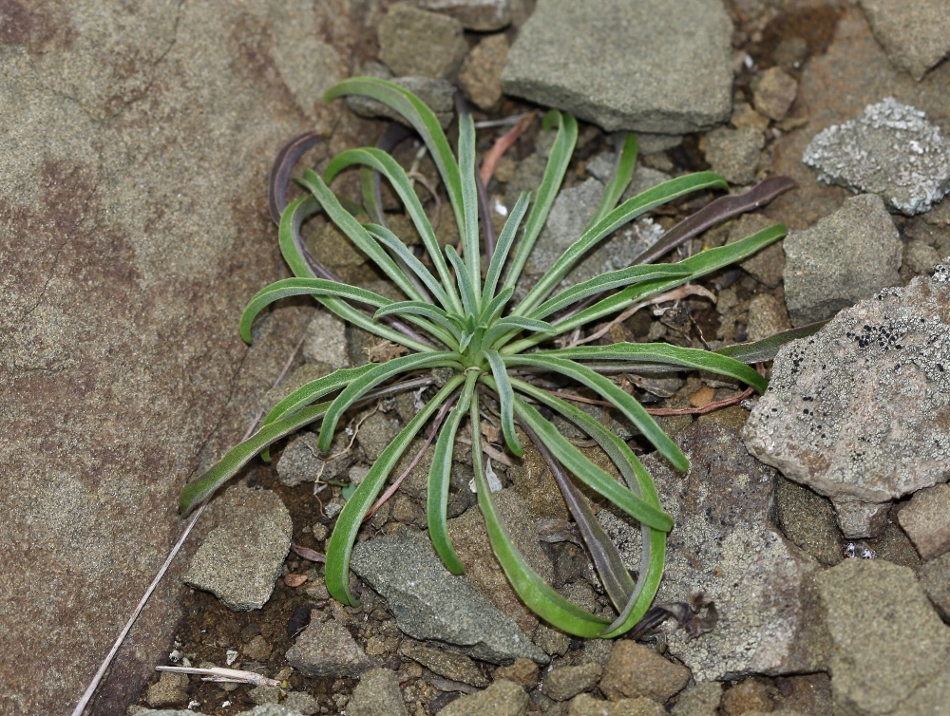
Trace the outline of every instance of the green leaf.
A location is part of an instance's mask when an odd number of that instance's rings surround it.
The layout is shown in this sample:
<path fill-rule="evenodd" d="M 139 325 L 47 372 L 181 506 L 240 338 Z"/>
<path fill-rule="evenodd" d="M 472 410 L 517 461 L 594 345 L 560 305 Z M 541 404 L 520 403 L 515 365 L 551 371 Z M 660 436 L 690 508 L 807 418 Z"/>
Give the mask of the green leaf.
<path fill-rule="evenodd" d="M 338 97 L 355 94 L 365 96 L 381 102 L 399 113 L 412 125 L 428 148 L 440 173 L 456 217 L 460 231 L 465 226 L 460 171 L 447 139 L 434 113 L 412 93 L 391 82 L 371 77 L 359 77 L 345 80 L 332 87 L 325 95 L 325 100 L 329 102 Z"/>
<path fill-rule="evenodd" d="M 461 334 L 460 323 L 457 318 L 448 314 L 440 308 L 431 304 L 417 301 L 399 301 L 380 309 L 374 314 L 374 319 L 379 319 L 391 315 L 399 315 L 409 320 L 412 315 L 424 316 L 443 330 L 435 331 L 428 329 L 435 337 L 453 350 L 459 350 L 459 338 Z"/>
<path fill-rule="evenodd" d="M 756 371 L 744 363 L 722 354 L 700 349 L 673 346 L 668 344 L 650 343 L 645 344 L 624 342 L 603 346 L 582 346 L 564 349 L 554 349 L 543 351 L 544 356 L 558 357 L 573 360 L 607 360 L 631 362 L 630 370 L 636 370 L 637 364 L 657 364 L 686 369 L 707 370 L 734 378 L 754 387 L 761 393 L 767 388 L 767 381 Z"/>
<path fill-rule="evenodd" d="M 251 327 L 256 316 L 268 305 L 283 298 L 296 295 L 311 295 L 335 314 L 373 334 L 419 352 L 431 352 L 433 347 L 375 321 L 340 298 L 357 301 L 375 307 L 384 307 L 392 303 L 390 300 L 369 291 L 338 282 L 315 278 L 294 278 L 280 280 L 259 291 L 251 300 L 242 315 L 240 326 L 241 336 L 246 342 L 251 343 Z M 428 324 L 422 324 L 423 329 L 429 330 Z"/>
<path fill-rule="evenodd" d="M 627 133 L 613 174 L 594 215 L 586 227 L 585 230 L 597 224 L 611 211 L 615 208 L 618 202 L 629 185 L 634 173 L 638 149 L 638 143 L 636 137 L 633 133 Z"/>
<path fill-rule="evenodd" d="M 610 622 L 578 607 L 562 597 L 540 578 L 513 544 L 494 503 L 483 469 L 483 459 L 480 437 L 477 427 L 479 418 L 477 401 L 472 401 L 470 419 L 473 426 L 472 456 L 479 507 L 484 517 L 491 546 L 510 583 L 524 603 L 536 614 L 554 626 L 570 634 L 586 638 L 593 638 L 603 631 Z"/>
<path fill-rule="evenodd" d="M 453 574 L 463 574 L 464 568 L 452 544 L 447 527 L 447 504 L 452 471 L 455 442 L 458 429 L 469 408 L 477 383 L 478 373 L 470 370 L 466 375 L 466 381 L 457 402 L 439 433 L 430 469 L 427 493 L 427 519 L 429 535 L 435 549 L 446 566 Z"/>
<path fill-rule="evenodd" d="M 373 363 L 353 368 L 342 368 L 318 379 L 311 381 L 296 389 L 281 400 L 268 412 L 262 422 L 262 427 L 280 419 L 284 419 L 317 400 L 341 389 L 373 368 Z"/>
<path fill-rule="evenodd" d="M 562 183 L 577 141 L 577 122 L 572 116 L 553 110 L 545 115 L 542 126 L 546 130 L 557 124 L 557 134 L 548 159 L 544 174 L 526 223 L 524 233 L 504 280 L 503 287 L 515 287 L 540 233 L 544 226 Z"/>
<path fill-rule="evenodd" d="M 388 229 L 378 224 L 367 224 L 364 228 L 374 238 L 393 253 L 399 261 L 414 274 L 425 287 L 435 298 L 442 307 L 451 310 L 452 306 L 449 302 L 445 292 L 437 280 L 422 263 L 408 248 L 398 236 Z"/>
<path fill-rule="evenodd" d="M 464 223 L 459 225 L 465 263 L 476 300 L 475 304 L 476 312 L 480 312 L 481 296 L 481 260 L 479 235 L 477 188 L 476 180 L 475 135 L 474 121 L 470 113 L 464 113 L 459 116 L 459 157 Z"/>
<path fill-rule="evenodd" d="M 301 278 L 317 278 L 303 254 L 303 247 L 297 241 L 302 224 L 308 218 L 321 211 L 320 203 L 312 196 L 304 196 L 295 200 L 288 205 L 282 214 L 279 229 L 279 244 L 282 255 L 294 275 Z"/>
<path fill-rule="evenodd" d="M 708 250 L 672 265 L 688 268 L 689 276 L 648 281 L 628 287 L 567 318 L 554 322 L 554 332 L 546 335 L 542 334 L 527 337 L 505 347 L 503 353 L 521 352 L 543 341 L 604 317 L 624 310 L 634 304 L 671 290 L 679 286 L 744 259 L 785 236 L 786 232 L 784 225 L 777 224 L 741 240 L 721 247 Z"/>
<path fill-rule="evenodd" d="M 454 281 L 443 256 L 433 228 L 417 195 L 408 177 L 402 167 L 387 153 L 375 148 L 362 148 L 344 151 L 332 160 L 325 171 L 325 181 L 328 185 L 338 173 L 345 168 L 354 164 L 361 164 L 372 168 L 384 175 L 399 197 L 422 240 L 424 246 L 433 263 L 449 302 L 442 305 L 448 310 L 461 311 L 461 304 L 454 287 Z"/>
<path fill-rule="evenodd" d="M 390 256 L 372 238 L 362 224 L 341 206 L 340 202 L 319 176 L 313 170 L 306 170 L 299 183 L 311 192 L 321 205 L 331 220 L 356 246 L 360 250 L 368 256 L 380 269 L 407 297 L 417 300 L 424 300 L 414 285 Z"/>
<path fill-rule="evenodd" d="M 463 309 L 466 315 L 475 317 L 479 315 L 478 303 L 478 299 L 475 292 L 475 287 L 471 281 L 465 265 L 453 246 L 449 245 L 445 249 L 448 260 L 455 272 L 462 299 Z"/>
<path fill-rule="evenodd" d="M 416 354 L 398 357 L 384 363 L 376 365 L 350 383 L 331 404 L 321 426 L 317 444 L 321 452 L 328 451 L 339 420 L 345 411 L 365 393 L 393 376 L 410 371 L 443 367 L 452 367 L 462 370 L 455 353 L 440 351 L 423 354 Z"/>
<path fill-rule="evenodd" d="M 667 532 L 672 528 L 672 519 L 661 510 L 654 507 L 620 484 L 606 472 L 593 463 L 562 435 L 551 422 L 543 418 L 539 412 L 522 399 L 516 396 L 515 403 L 515 412 L 539 437 L 553 454 L 570 472 L 596 492 L 604 497 L 635 519 L 655 529 Z"/>
<path fill-rule="evenodd" d="M 303 408 L 290 416 L 261 427 L 256 433 L 227 452 L 223 458 L 199 478 L 185 486 L 180 495 L 179 504 L 182 515 L 186 516 L 200 504 L 209 498 L 228 480 L 260 452 L 278 440 L 323 417 L 329 407 L 329 402 L 307 408 Z"/>
<path fill-rule="evenodd" d="M 503 269 L 515 240 L 517 232 L 526 213 L 530 198 L 530 192 L 522 192 L 507 219 L 500 235 L 493 254 L 492 254 L 486 275 L 482 298 L 483 305 L 488 304 L 495 292 Z M 509 288 L 513 294 L 513 288 L 509 287 Z"/>
<path fill-rule="evenodd" d="M 748 364 L 773 360 L 779 349 L 783 346 L 792 341 L 811 336 L 816 333 L 827 324 L 829 320 L 823 320 L 803 326 L 780 332 L 760 341 L 731 345 L 715 351 L 716 354 L 726 356 Z"/>
<path fill-rule="evenodd" d="M 344 604 L 354 606 L 358 604 L 349 591 L 349 569 L 351 553 L 358 531 L 367 512 L 377 497 L 390 474 L 417 434 L 436 411 L 461 384 L 464 379 L 460 376 L 454 376 L 410 421 L 383 451 L 350 499 L 338 515 L 336 525 L 327 544 L 325 572 L 325 582 L 330 595 Z"/>
<path fill-rule="evenodd" d="M 497 351 L 489 350 L 485 352 L 497 389 L 502 429 L 508 448 L 516 456 L 520 458 L 523 454 L 523 449 L 517 437 L 514 426 L 513 411 L 514 395 L 505 365 Z M 473 433 L 478 427 L 477 425 L 473 427 Z"/>
<path fill-rule="evenodd" d="M 712 172 L 698 172 L 666 181 L 628 200 L 605 216 L 600 222 L 584 232 L 578 240 L 568 248 L 527 294 L 514 312 L 528 315 L 556 287 L 585 254 L 617 229 L 655 207 L 669 202 L 683 195 L 708 188 L 719 188 L 728 189 L 728 184 L 721 176 Z"/>
<path fill-rule="evenodd" d="M 609 290 L 647 281 L 662 279 L 689 277 L 689 270 L 676 264 L 657 264 L 636 266 L 606 273 L 570 287 L 545 302 L 530 313 L 530 317 L 540 319 L 584 299 Z"/>
<path fill-rule="evenodd" d="M 503 357 L 506 367 L 527 366 L 553 371 L 570 378 L 592 389 L 622 412 L 654 447 L 677 469 L 683 471 L 688 470 L 688 460 L 674 441 L 666 435 L 660 427 L 639 402 L 608 379 L 587 367 L 561 357 L 552 356 L 550 351 Z M 748 367 L 741 364 L 744 369 Z"/>

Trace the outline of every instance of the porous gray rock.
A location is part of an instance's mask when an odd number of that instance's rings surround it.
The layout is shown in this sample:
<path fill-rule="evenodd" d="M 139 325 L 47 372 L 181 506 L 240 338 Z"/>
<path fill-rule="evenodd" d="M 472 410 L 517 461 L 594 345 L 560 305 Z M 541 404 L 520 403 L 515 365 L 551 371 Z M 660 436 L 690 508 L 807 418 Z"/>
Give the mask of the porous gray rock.
<path fill-rule="evenodd" d="M 838 211 L 820 220 L 810 229 L 790 232 L 783 242 L 786 259 L 784 270 L 785 294 L 791 320 L 795 326 L 829 318 L 840 309 L 850 307 L 860 300 L 870 298 L 883 288 L 899 284 L 902 246 L 898 233 L 880 198 L 870 193 L 847 199 Z"/>
<path fill-rule="evenodd" d="M 913 543 L 922 559 L 929 560 L 942 554 L 950 548 L 950 485 L 943 483 L 916 492 L 908 504 L 901 509 L 898 515 L 898 521 Z"/>
<path fill-rule="evenodd" d="M 484 688 L 489 685 L 489 681 L 471 658 L 461 654 L 443 649 L 428 647 L 405 639 L 400 646 L 400 653 L 412 659 L 436 674 L 452 681 L 467 684 L 477 688 Z"/>
<path fill-rule="evenodd" d="M 600 664 L 590 662 L 573 666 L 564 666 L 556 668 L 545 674 L 541 689 L 542 693 L 555 701 L 561 702 L 569 699 L 584 691 L 592 689 L 600 679 L 603 669 Z"/>
<path fill-rule="evenodd" d="M 876 38 L 884 47 L 892 63 L 908 72 L 917 80 L 921 80 L 928 71 L 942 60 L 950 51 L 950 20 L 945 3 L 940 0 L 920 0 L 910 3 L 899 0 L 859 0 L 870 23 Z"/>
<path fill-rule="evenodd" d="M 611 131 L 623 129 L 663 134 L 680 134 L 708 129 L 728 119 L 731 109 L 731 46 L 732 24 L 720 0 L 683 0 L 675 4 L 660 0 L 542 0 L 523 27 L 510 52 L 502 80 L 504 92 L 567 111 Z"/>
<path fill-rule="evenodd" d="M 733 129 L 726 127 L 720 127 L 706 134 L 706 159 L 712 170 L 722 175 L 730 184 L 741 185 L 751 184 L 755 179 L 761 151 L 766 143 L 763 134 L 754 128 Z"/>
<path fill-rule="evenodd" d="M 662 705 L 645 697 L 623 698 L 613 701 L 606 701 L 595 698 L 588 694 L 583 693 L 573 698 L 568 707 L 567 716 L 665 716 L 666 711 Z"/>
<path fill-rule="evenodd" d="M 777 121 L 784 119 L 796 97 L 798 82 L 779 67 L 772 67 L 757 75 L 752 84 L 755 109 L 767 117 Z"/>
<path fill-rule="evenodd" d="M 413 0 L 413 4 L 423 9 L 447 15 L 456 19 L 462 24 L 465 29 L 481 32 L 488 32 L 502 29 L 510 23 L 512 14 L 511 0 Z"/>
<path fill-rule="evenodd" d="M 776 355 L 769 389 L 754 407 L 743 433 L 747 448 L 760 460 L 781 470 L 784 475 L 830 498 L 839 512 L 839 523 L 847 537 L 867 537 L 875 531 L 870 518 L 885 513 L 888 501 L 947 480 L 950 461 L 950 428 L 945 417 L 950 407 L 950 374 L 945 363 L 950 352 L 950 284 L 945 279 L 947 268 L 939 266 L 934 278 L 916 278 L 905 288 L 888 288 L 873 298 L 843 311 L 815 335 L 785 345 Z M 842 514 L 860 517 L 842 525 Z"/>
<path fill-rule="evenodd" d="M 921 585 L 936 608 L 946 621 L 950 616 L 950 553 L 945 553 L 941 556 L 923 563 L 918 569 L 918 575 Z"/>
<path fill-rule="evenodd" d="M 260 609 L 269 598 L 289 549 L 293 526 L 289 512 L 277 495 L 271 491 L 253 490 L 240 484 L 227 490 L 215 503 L 213 508 L 216 525 L 204 540 L 191 560 L 183 581 L 195 588 L 211 592 L 230 608 L 237 611 Z"/>
<path fill-rule="evenodd" d="M 659 655 L 650 648 L 630 640 L 617 640 L 613 646 L 599 685 L 601 690 L 607 698 L 613 701 L 623 698 L 645 697 L 663 704 L 684 688 L 689 682 L 691 677 L 690 670 Z"/>
<path fill-rule="evenodd" d="M 835 712 L 865 716 L 896 714 L 903 716 L 922 716 L 945 712 L 950 700 L 950 630 L 935 613 L 911 570 L 882 560 L 855 560 L 848 560 L 815 576 L 832 646 L 829 664 Z"/>
<path fill-rule="evenodd" d="M 461 66 L 467 50 L 462 24 L 454 18 L 420 9 L 407 2 L 399 2 L 392 6 L 379 25 L 377 31 L 380 46 L 379 59 L 397 76 L 420 76 L 453 81 Z"/>
<path fill-rule="evenodd" d="M 297 638 L 296 642 L 286 653 L 287 662 L 306 676 L 316 678 L 355 678 L 375 665 L 356 642 L 346 628 L 332 619 L 321 621 L 325 617 L 317 610 L 312 610 L 311 615 L 311 622 Z"/>
<path fill-rule="evenodd" d="M 400 690 L 399 676 L 393 670 L 382 668 L 374 668 L 362 674 L 358 683 L 346 707 L 347 716 L 405 716 L 408 712 Z"/>
<path fill-rule="evenodd" d="M 656 599 L 657 604 L 687 601 L 700 592 L 715 603 L 719 618 L 712 631 L 692 639 L 673 625 L 665 626 L 670 654 L 687 666 L 698 681 L 728 679 L 751 672 L 774 675 L 812 670 L 823 659 L 813 634 L 814 594 L 808 579 L 818 564 L 781 535 L 770 519 L 774 513 L 773 483 L 775 471 L 748 455 L 736 430 L 713 422 L 696 423 L 676 439 L 692 464 L 685 477 L 653 454 L 643 460 L 653 476 L 664 507 L 673 516 L 676 526 L 668 540 L 666 571 Z M 601 522 L 620 547 L 627 568 L 636 569 L 640 558 L 640 532 L 608 510 L 600 512 Z"/>
<path fill-rule="evenodd" d="M 813 138 L 805 150 L 802 159 L 805 164 L 818 170 L 820 181 L 848 187 L 855 191 L 878 194 L 891 209 L 909 215 L 926 212 L 950 190 L 950 140 L 944 137 L 939 127 L 926 121 L 925 112 L 887 97 L 883 101 L 866 107 L 859 118 L 824 129 Z"/>
<path fill-rule="evenodd" d="M 486 689 L 475 694 L 463 696 L 450 704 L 439 712 L 441 716 L 483 716 L 488 713 L 494 716 L 523 716 L 528 703 L 528 695 L 521 686 L 510 681 L 498 680 L 493 683 Z"/>
<path fill-rule="evenodd" d="M 494 663 L 504 663 L 519 657 L 529 658 L 538 663 L 547 663 L 548 659 L 530 640 L 511 618 L 501 612 L 483 596 L 472 588 L 465 576 L 452 575 L 444 566 L 425 537 L 403 531 L 357 544 L 353 551 L 351 569 L 386 600 L 399 628 L 408 635 L 420 640 L 433 640 L 452 645 L 460 651 L 473 657 Z"/>

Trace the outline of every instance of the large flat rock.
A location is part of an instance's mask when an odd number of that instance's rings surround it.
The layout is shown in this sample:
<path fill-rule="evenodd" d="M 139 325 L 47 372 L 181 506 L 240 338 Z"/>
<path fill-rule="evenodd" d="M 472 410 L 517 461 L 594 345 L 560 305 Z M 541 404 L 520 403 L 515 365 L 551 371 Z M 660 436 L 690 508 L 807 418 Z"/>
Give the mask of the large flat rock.
<path fill-rule="evenodd" d="M 266 208 L 266 179 L 273 156 L 285 140 L 309 128 L 330 129 L 342 109 L 315 104 L 325 88 L 346 74 L 364 23 L 344 2 L 319 3 L 303 17 L 276 0 L 241 3 L 116 3 L 97 0 L 70 2 L 6 2 L 0 10 L 0 127 L 0 347 L 3 405 L 0 415 L 0 454 L 8 470 L 3 493 L 0 599 L 0 637 L 6 650 L 0 669 L 0 712 L 12 715 L 67 713 L 76 703 L 181 530 L 175 502 L 182 485 L 243 434 L 262 394 L 278 374 L 306 324 L 302 309 L 280 309 L 258 329 L 264 339 L 250 352 L 236 335 L 239 314 L 254 291 L 285 273 Z M 101 693 L 93 713 L 122 714 L 168 648 L 177 620 L 177 579 L 170 577 L 141 617 Z M 373 140 L 341 129 L 333 138 L 349 145 Z"/>

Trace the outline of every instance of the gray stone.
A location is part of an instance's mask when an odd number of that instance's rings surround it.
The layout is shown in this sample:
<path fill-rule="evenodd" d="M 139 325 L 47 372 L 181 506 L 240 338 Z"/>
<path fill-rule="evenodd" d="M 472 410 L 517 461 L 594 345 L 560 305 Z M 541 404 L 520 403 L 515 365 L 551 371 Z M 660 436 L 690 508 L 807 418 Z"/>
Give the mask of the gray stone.
<path fill-rule="evenodd" d="M 934 279 L 916 278 L 905 288 L 886 289 L 873 299 L 841 312 L 816 335 L 785 345 L 776 356 L 769 388 L 753 409 L 743 433 L 748 449 L 759 459 L 781 470 L 784 475 L 830 498 L 837 508 L 855 513 L 864 502 L 865 520 L 884 509 L 888 501 L 947 480 L 947 465 L 950 458 L 950 429 L 940 417 L 950 403 L 950 374 L 944 365 L 950 352 L 950 287 L 939 270 Z M 868 536 L 853 531 L 853 524 L 847 537 Z"/>
<path fill-rule="evenodd" d="M 302 350 L 304 358 L 310 362 L 318 362 L 326 364 L 333 370 L 349 366 L 346 347 L 346 325 L 341 319 L 327 310 L 322 310 L 314 314 L 307 327 Z"/>
<path fill-rule="evenodd" d="M 898 515 L 899 524 L 913 542 L 922 559 L 929 560 L 942 554 L 950 549 L 950 485 L 943 483 L 916 492 L 908 504 L 901 509 Z"/>
<path fill-rule="evenodd" d="M 918 575 L 921 584 L 931 601 L 945 620 L 950 618 L 950 553 L 946 553 L 924 563 L 918 568 Z"/>
<path fill-rule="evenodd" d="M 168 706 L 186 702 L 188 698 L 187 689 L 189 681 L 187 674 L 169 672 L 162 672 L 157 682 L 149 686 L 145 695 L 145 703 L 152 707 Z"/>
<path fill-rule="evenodd" d="M 358 683 L 346 707 L 347 716 L 405 716 L 408 712 L 400 690 L 399 676 L 392 670 L 381 668 L 374 668 L 362 674 Z"/>
<path fill-rule="evenodd" d="M 561 702 L 572 698 L 581 692 L 591 690 L 600 679 L 603 669 L 599 663 L 585 663 L 574 666 L 565 666 L 556 668 L 545 674 L 541 689 L 544 694 L 555 701 Z"/>
<path fill-rule="evenodd" d="M 488 32 L 505 28 L 511 21 L 511 0 L 413 0 L 413 4 L 423 9 L 447 15 L 455 18 L 462 24 L 465 29 L 481 32 Z"/>
<path fill-rule="evenodd" d="M 436 674 L 452 681 L 468 684 L 477 688 L 486 688 L 490 683 L 473 660 L 464 655 L 442 649 L 427 647 L 404 640 L 400 647 L 400 653 L 412 659 Z"/>
<path fill-rule="evenodd" d="M 526 710 L 529 698 L 522 687 L 510 681 L 499 680 L 492 683 L 486 690 L 467 696 L 463 696 L 450 704 L 439 712 L 440 716 L 484 716 L 488 714 L 495 716 L 523 716 Z"/>
<path fill-rule="evenodd" d="M 650 648 L 630 640 L 617 640 L 614 644 L 600 682 L 600 689 L 608 699 L 615 701 L 622 698 L 646 697 L 656 702 L 664 703 L 684 688 L 689 683 L 691 676 L 690 670 L 659 655 Z"/>
<path fill-rule="evenodd" d="M 511 49 L 502 81 L 506 93 L 571 112 L 610 131 L 623 129 L 664 134 L 679 134 L 705 130 L 728 119 L 731 109 L 731 22 L 720 0 L 684 0 L 676 5 L 660 0 L 541 0 Z"/>
<path fill-rule="evenodd" d="M 307 323 L 309 307 L 284 306 L 257 320 L 251 349 L 238 339 L 238 321 L 248 298 L 269 282 L 288 275 L 266 207 L 266 176 L 281 143 L 304 130 L 340 127 L 335 140 L 361 144 L 375 141 L 367 130 L 336 121 L 344 107 L 307 103 L 344 75 L 370 8 L 366 6 L 293 5 L 275 0 L 251 0 L 241 4 L 32 0 L 4 4 L 0 50 L 0 123 L 5 133 L 0 152 L 0 378 L 4 386 L 0 425 L 2 459 L 18 462 L 18 478 L 4 490 L 3 511 L 8 515 L 0 541 L 4 575 L 0 588 L 0 636 L 8 649 L 0 669 L 0 710 L 12 716 L 59 713 L 81 694 L 183 528 L 175 506 L 182 485 L 240 440 Z M 99 713 L 124 714 L 165 654 L 181 615 L 183 560 L 177 560 L 126 640 L 95 699 Z M 45 562 L 43 581 L 30 578 L 40 561 Z M 327 148 L 324 143 L 312 151 L 315 162 Z"/>
<path fill-rule="evenodd" d="M 592 217 L 603 194 L 604 186 L 596 178 L 589 178 L 577 186 L 565 189 L 560 192 L 551 209 L 548 220 L 536 244 L 526 267 L 527 282 L 531 282 L 542 276 L 568 248 L 575 243 Z M 646 217 L 625 226 L 591 250 L 572 270 L 561 284 L 562 288 L 593 278 L 606 272 L 625 268 L 630 265 L 637 256 L 656 242 L 663 233 L 662 228 Z"/>
<path fill-rule="evenodd" d="M 446 80 L 420 76 L 393 77 L 391 72 L 385 67 L 376 63 L 368 63 L 362 67 L 361 74 L 387 80 L 413 93 L 434 112 L 442 128 L 447 128 L 454 118 L 454 90 L 452 84 Z M 345 102 L 348 109 L 361 116 L 386 118 L 408 126 L 407 120 L 401 115 L 382 103 L 367 97 L 354 95 L 346 97 Z M 345 245 L 350 242 L 337 235 L 333 239 L 331 246 L 335 243 Z M 362 255 L 347 247 L 346 251 L 362 263 Z M 331 262 L 324 259 L 324 263 L 332 267 Z"/>
<path fill-rule="evenodd" d="M 420 9 L 407 2 L 401 2 L 392 6 L 379 25 L 377 32 L 380 46 L 379 59 L 397 76 L 420 76 L 453 81 L 457 75 L 467 51 L 462 24 L 454 18 Z"/>
<path fill-rule="evenodd" d="M 751 457 L 740 442 L 738 432 L 715 422 L 704 422 L 688 428 L 677 439 L 692 464 L 685 478 L 653 454 L 643 460 L 653 476 L 664 507 L 673 517 L 677 526 L 668 539 L 666 570 L 656 600 L 657 604 L 687 601 L 701 591 L 714 602 L 720 618 L 712 631 L 689 641 L 683 629 L 665 627 L 670 654 L 687 666 L 697 680 L 729 679 L 749 672 L 773 675 L 811 670 L 822 660 L 812 633 L 814 596 L 808 578 L 818 564 L 781 535 L 772 523 L 774 471 Z M 599 517 L 610 535 L 617 542 L 628 568 L 639 568 L 640 531 L 604 509 Z"/>
<path fill-rule="evenodd" d="M 345 627 L 333 620 L 321 621 L 323 615 L 317 610 L 312 610 L 311 615 L 311 622 L 297 638 L 295 643 L 286 653 L 287 662 L 306 676 L 313 678 L 355 678 L 375 665 L 359 646 Z"/>
<path fill-rule="evenodd" d="M 776 491 L 777 521 L 785 536 L 822 564 L 830 566 L 842 561 L 841 537 L 836 521 L 834 508 L 830 501 L 804 486 L 781 477 L 777 480 Z"/>
<path fill-rule="evenodd" d="M 665 716 L 666 712 L 662 705 L 645 697 L 629 698 L 621 698 L 615 701 L 606 701 L 595 698 L 585 693 L 577 696 L 571 701 L 566 716 Z"/>
<path fill-rule="evenodd" d="M 785 260 L 785 254 L 781 243 L 775 243 L 761 250 L 739 263 L 740 267 L 759 282 L 770 288 L 775 288 L 782 283 Z M 775 221 L 757 212 L 756 214 L 745 214 L 736 221 L 730 230 L 726 243 L 733 243 L 774 225 Z"/>
<path fill-rule="evenodd" d="M 230 608 L 237 611 L 260 609 L 269 598 L 289 549 L 293 526 L 289 512 L 277 495 L 271 491 L 253 490 L 239 484 L 229 489 L 213 505 L 217 525 L 204 540 L 191 560 L 183 581 L 195 588 L 211 592 Z"/>
<path fill-rule="evenodd" d="M 673 716 L 717 716 L 723 692 L 722 683 L 705 681 L 697 683 L 680 694 L 671 712 Z"/>
<path fill-rule="evenodd" d="M 939 127 L 926 121 L 924 112 L 888 97 L 879 103 L 867 106 L 859 119 L 828 127 L 814 137 L 801 157 L 805 164 L 819 170 L 818 178 L 822 181 L 848 187 L 855 191 L 879 194 L 891 209 L 909 215 L 926 212 L 950 190 L 950 141 L 943 136 Z"/>
<path fill-rule="evenodd" d="M 467 55 L 458 78 L 459 87 L 476 106 L 483 109 L 490 109 L 497 105 L 502 98 L 501 76 L 509 50 L 508 40 L 503 33 L 484 37 Z"/>
<path fill-rule="evenodd" d="M 292 439 L 281 454 L 276 466 L 280 483 L 291 487 L 307 482 L 335 480 L 344 474 L 352 463 L 354 458 L 352 452 L 346 448 L 351 438 L 342 431 L 335 436 L 328 455 L 321 455 L 316 447 L 317 434 L 305 430 Z"/>
<path fill-rule="evenodd" d="M 796 97 L 798 82 L 779 67 L 772 67 L 757 75 L 753 82 L 754 103 L 756 110 L 767 117 L 777 121 L 784 119 Z"/>
<path fill-rule="evenodd" d="M 495 663 L 503 663 L 521 656 L 546 664 L 547 658 L 518 627 L 512 619 L 502 613 L 483 596 L 472 588 L 465 576 L 453 576 L 443 565 L 425 537 L 399 531 L 395 534 L 359 543 L 353 550 L 352 569 L 385 599 L 400 629 L 409 636 L 421 640 L 434 640 L 453 645 L 460 651 L 475 658 Z M 452 605 L 452 610 L 446 610 L 446 605 Z"/>
<path fill-rule="evenodd" d="M 764 137 L 760 131 L 752 128 L 736 129 L 721 127 L 706 134 L 706 159 L 712 170 L 720 174 L 731 184 L 746 185 L 754 182 L 761 152 L 765 143 Z"/>
<path fill-rule="evenodd" d="M 945 712 L 950 700 L 950 630 L 937 616 L 915 578 L 912 570 L 880 560 L 846 560 L 816 577 L 828 631 L 832 641 L 832 653 L 829 661 L 835 712 L 860 715 L 897 714 L 904 716 L 921 716 Z"/>
<path fill-rule="evenodd" d="M 905 244 L 903 252 L 903 266 L 910 272 L 915 275 L 930 274 L 941 261 L 941 256 L 937 250 L 923 241 L 919 240 L 911 240 Z"/>
<path fill-rule="evenodd" d="M 921 80 L 926 72 L 942 60 L 950 50 L 950 17 L 945 4 L 939 0 L 919 0 L 910 4 L 899 0 L 859 0 L 872 27 L 875 36 L 885 49 L 891 62 L 910 73 L 917 80 Z"/>
<path fill-rule="evenodd" d="M 253 709 L 242 711 L 234 716 L 302 716 L 301 711 L 278 704 L 267 704 L 255 706 Z M 135 716 L 205 716 L 200 712 L 196 712 L 189 709 L 183 709 L 179 710 L 171 709 L 144 709 L 135 711 Z"/>
<path fill-rule="evenodd" d="M 746 324 L 748 340 L 753 341 L 763 340 L 792 327 L 784 301 L 779 297 L 772 294 L 758 294 L 750 300 Z"/>
<path fill-rule="evenodd" d="M 841 309 L 873 296 L 882 288 L 900 284 L 899 271 L 902 247 L 897 230 L 879 197 L 868 194 L 848 199 L 837 212 L 820 220 L 811 229 L 790 232 L 783 244 L 786 257 L 784 272 L 786 300 L 792 322 L 796 326 L 828 318 Z"/>
<path fill-rule="evenodd" d="M 397 435 L 401 427 L 398 420 L 384 413 L 377 411 L 368 416 L 360 425 L 357 439 L 362 450 L 370 464 L 374 463 Z"/>

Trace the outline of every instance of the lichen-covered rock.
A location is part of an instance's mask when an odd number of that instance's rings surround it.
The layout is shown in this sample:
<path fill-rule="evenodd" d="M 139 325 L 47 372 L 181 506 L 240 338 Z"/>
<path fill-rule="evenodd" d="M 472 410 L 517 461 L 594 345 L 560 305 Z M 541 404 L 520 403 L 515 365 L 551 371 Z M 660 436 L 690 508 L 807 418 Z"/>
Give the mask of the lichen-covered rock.
<path fill-rule="evenodd" d="M 886 289 L 873 298 L 840 313 L 817 334 L 784 346 L 775 358 L 770 386 L 752 412 L 743 433 L 748 448 L 758 459 L 781 470 L 783 474 L 830 498 L 839 511 L 839 523 L 847 537 L 865 537 L 884 525 L 874 525 L 875 516 L 883 513 L 889 501 L 948 480 L 950 454 L 950 284 L 946 279 L 950 270 L 940 266 L 933 278 L 915 278 L 908 287 Z M 842 512 L 850 518 L 842 525 Z"/>

